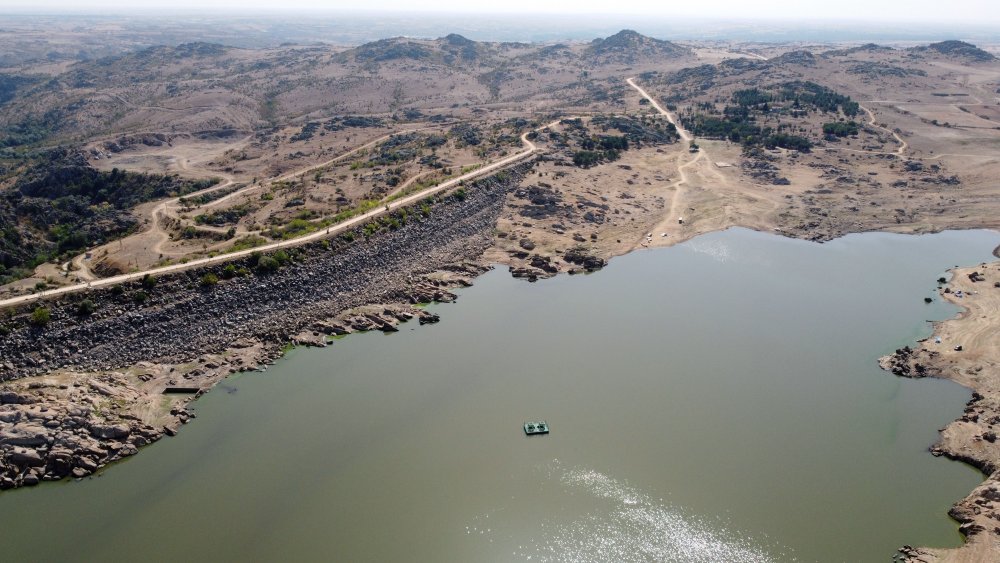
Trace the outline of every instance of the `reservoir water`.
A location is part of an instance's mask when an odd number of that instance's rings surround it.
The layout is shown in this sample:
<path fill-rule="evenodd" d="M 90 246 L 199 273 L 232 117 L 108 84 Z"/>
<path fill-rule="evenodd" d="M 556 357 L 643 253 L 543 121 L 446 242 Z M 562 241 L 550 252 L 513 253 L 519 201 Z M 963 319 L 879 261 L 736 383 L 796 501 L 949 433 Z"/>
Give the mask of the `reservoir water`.
<path fill-rule="evenodd" d="M 940 380 L 903 380 L 878 370 L 877 357 L 930 333 L 926 320 L 951 317 L 957 309 L 935 298 L 935 281 L 948 267 L 987 261 L 1000 236 L 992 231 L 950 232 L 928 236 L 854 235 L 820 245 L 737 229 L 702 236 L 676 247 L 632 253 L 592 276 L 564 276 L 529 284 L 498 270 L 481 277 L 455 304 L 430 306 L 443 320 L 437 325 L 402 324 L 400 333 L 351 335 L 324 349 L 296 349 L 266 372 L 234 377 L 193 405 L 199 417 L 179 433 L 90 478 L 0 494 L 0 534 L 4 560 L 209 561 L 887 561 L 900 544 L 954 546 L 962 540 L 946 511 L 982 479 L 972 468 L 928 454 L 938 429 L 961 414 L 968 390 Z M 523 422 L 546 419 L 551 435 L 525 437 Z"/>

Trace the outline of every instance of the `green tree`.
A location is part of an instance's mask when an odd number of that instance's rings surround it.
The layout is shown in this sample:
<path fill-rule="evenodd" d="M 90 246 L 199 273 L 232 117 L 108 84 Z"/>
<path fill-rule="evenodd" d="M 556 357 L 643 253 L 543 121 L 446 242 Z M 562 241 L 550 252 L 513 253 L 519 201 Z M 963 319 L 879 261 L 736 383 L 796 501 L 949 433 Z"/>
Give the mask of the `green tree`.
<path fill-rule="evenodd" d="M 29 320 L 30 324 L 37 327 L 42 327 L 48 325 L 51 319 L 51 314 L 48 308 L 41 306 L 33 311 Z"/>

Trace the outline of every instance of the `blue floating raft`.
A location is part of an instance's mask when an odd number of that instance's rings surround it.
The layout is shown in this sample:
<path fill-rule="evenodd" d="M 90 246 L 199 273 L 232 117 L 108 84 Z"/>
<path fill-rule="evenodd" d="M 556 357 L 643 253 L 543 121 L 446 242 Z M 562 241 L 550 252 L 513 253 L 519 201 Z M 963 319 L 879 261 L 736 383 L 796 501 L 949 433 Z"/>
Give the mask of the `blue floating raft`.
<path fill-rule="evenodd" d="M 528 422 L 524 423 L 524 431 L 526 435 L 547 434 L 549 433 L 549 427 L 545 421 L 540 421 L 538 422 Z"/>

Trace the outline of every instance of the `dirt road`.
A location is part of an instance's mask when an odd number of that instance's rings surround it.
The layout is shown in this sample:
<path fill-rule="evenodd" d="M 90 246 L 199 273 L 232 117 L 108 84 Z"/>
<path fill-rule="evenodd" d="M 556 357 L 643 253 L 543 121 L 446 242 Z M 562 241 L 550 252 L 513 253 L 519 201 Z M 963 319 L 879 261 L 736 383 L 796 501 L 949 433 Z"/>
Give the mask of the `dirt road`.
<path fill-rule="evenodd" d="M 908 143 L 901 138 L 896 132 L 891 130 L 876 123 L 876 119 L 874 113 L 867 107 L 859 105 L 860 108 L 868 115 L 869 121 L 869 125 L 876 128 L 891 134 L 900 145 L 894 154 L 903 155 L 905 151 L 908 147 Z"/>
<path fill-rule="evenodd" d="M 291 240 L 279 241 L 254 248 L 222 255 L 192 260 L 186 263 L 144 270 L 43 291 L 38 293 L 0 300 L 0 308 L 15 306 L 57 296 L 99 287 L 104 287 L 141 279 L 147 275 L 161 275 L 230 261 L 248 256 L 256 252 L 265 252 L 302 245 L 317 240 L 333 236 L 360 225 L 391 211 L 415 203 L 424 198 L 457 186 L 467 181 L 490 174 L 533 155 L 539 148 L 527 138 L 529 133 L 525 133 L 520 137 L 525 148 L 520 152 L 489 164 L 476 170 L 410 195 L 325 229 Z M 558 124 L 561 120 L 556 120 L 536 130 L 541 130 Z"/>
<path fill-rule="evenodd" d="M 688 162 L 680 163 L 677 168 L 680 178 L 667 188 L 673 190 L 670 201 L 669 209 L 664 218 L 653 230 L 654 233 L 666 232 L 669 228 L 681 220 L 678 203 L 683 191 L 681 187 L 689 183 L 688 169 L 703 159 L 708 159 L 708 154 L 700 148 Z M 648 101 L 662 115 L 675 126 L 682 140 L 689 142 L 693 140 L 693 136 L 681 126 L 678 120 L 658 103 L 649 93 L 635 83 L 634 78 L 629 78 L 625 81 Z M 678 155 L 678 162 L 684 159 L 684 155 L 693 153 L 685 152 Z M 648 246 L 648 237 L 645 242 L 641 241 L 636 246 Z"/>
<path fill-rule="evenodd" d="M 634 78 L 629 78 L 625 80 L 629 85 L 640 93 L 660 114 L 665 116 L 676 128 L 682 140 L 687 141 L 693 140 L 693 136 L 681 126 L 675 116 L 662 107 L 659 103 L 642 88 L 635 83 Z"/>

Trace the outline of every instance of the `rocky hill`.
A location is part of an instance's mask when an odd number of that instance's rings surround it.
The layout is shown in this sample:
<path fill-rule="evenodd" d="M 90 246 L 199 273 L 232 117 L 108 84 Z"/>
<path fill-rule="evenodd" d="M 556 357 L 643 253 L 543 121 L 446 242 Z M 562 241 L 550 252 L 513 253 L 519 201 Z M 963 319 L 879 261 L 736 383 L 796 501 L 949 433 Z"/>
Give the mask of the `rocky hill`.
<path fill-rule="evenodd" d="M 879 45 L 874 43 L 868 43 L 859 46 L 842 49 L 831 50 L 823 53 L 823 56 L 833 56 L 835 57 L 869 53 L 888 53 L 895 50 L 891 47 Z"/>
<path fill-rule="evenodd" d="M 339 58 L 343 62 L 378 63 L 396 61 L 416 61 L 441 64 L 449 66 L 475 64 L 480 62 L 491 53 L 493 45 L 474 41 L 457 34 L 450 34 L 444 37 L 432 40 L 423 40 L 399 37 L 380 40 L 364 44 L 344 52 Z"/>
<path fill-rule="evenodd" d="M 691 49 L 670 42 L 649 37 L 632 30 L 624 30 L 604 39 L 595 39 L 586 49 L 584 57 L 596 62 L 622 62 L 631 64 L 644 59 L 684 58 L 693 56 Z"/>
<path fill-rule="evenodd" d="M 948 40 L 931 44 L 926 46 L 913 48 L 913 51 L 919 53 L 934 53 L 943 55 L 950 58 L 960 59 L 971 62 L 991 62 L 997 60 L 995 56 L 988 52 L 983 50 L 972 44 L 957 40 Z"/>
<path fill-rule="evenodd" d="M 795 50 L 783 54 L 773 60 L 774 63 L 780 65 L 793 65 L 814 66 L 816 61 L 816 56 L 811 53 L 811 52 L 803 50 Z"/>

